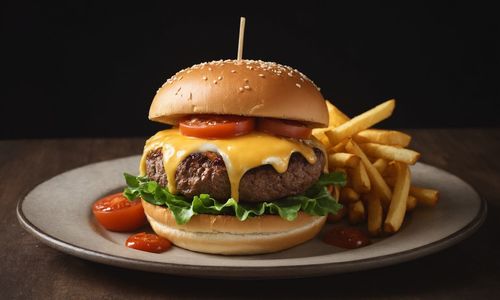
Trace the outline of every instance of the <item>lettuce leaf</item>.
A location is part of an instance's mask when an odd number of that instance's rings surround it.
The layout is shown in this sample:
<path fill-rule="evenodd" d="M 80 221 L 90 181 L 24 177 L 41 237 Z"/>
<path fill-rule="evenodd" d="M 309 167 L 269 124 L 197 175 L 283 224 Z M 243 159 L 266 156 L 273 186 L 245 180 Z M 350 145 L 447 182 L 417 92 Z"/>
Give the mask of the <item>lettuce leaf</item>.
<path fill-rule="evenodd" d="M 195 214 L 212 214 L 217 215 L 222 214 L 233 215 L 237 217 L 240 221 L 244 221 L 250 217 L 268 214 L 278 215 L 285 220 L 292 221 L 297 217 L 299 210 L 315 216 L 324 216 L 330 213 L 335 214 L 343 207 L 330 194 L 327 189 L 327 186 L 332 185 L 344 186 L 346 182 L 345 174 L 341 173 L 334 173 L 322 174 L 319 180 L 302 195 L 292 196 L 271 202 L 263 202 L 255 204 L 240 203 L 231 198 L 224 202 L 218 201 L 206 194 L 201 194 L 190 199 L 180 195 L 174 195 L 154 181 L 144 176 L 135 176 L 125 173 L 124 175 L 127 185 L 123 193 L 130 200 L 140 197 L 151 204 L 165 206 L 169 208 L 173 214 L 177 224 L 186 224 Z"/>

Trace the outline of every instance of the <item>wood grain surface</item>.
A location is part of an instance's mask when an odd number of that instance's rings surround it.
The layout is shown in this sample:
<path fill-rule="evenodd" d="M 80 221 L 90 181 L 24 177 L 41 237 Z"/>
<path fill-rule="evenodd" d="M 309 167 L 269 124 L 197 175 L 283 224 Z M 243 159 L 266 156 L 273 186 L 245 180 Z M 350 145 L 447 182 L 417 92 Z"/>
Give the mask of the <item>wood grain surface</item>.
<path fill-rule="evenodd" d="M 500 297 L 500 164 L 500 129 L 424 129 L 418 130 L 404 130 L 413 136 L 412 148 L 422 153 L 421 161 L 439 167 L 457 175 L 472 185 L 489 204 L 488 216 L 483 226 L 473 236 L 453 247 L 432 255 L 402 264 L 368 271 L 315 278 L 269 281 L 233 281 L 185 278 L 130 270 L 94 263 L 64 254 L 45 246 L 21 228 L 16 218 L 15 210 L 17 201 L 34 186 L 64 171 L 93 162 L 142 153 L 144 138 L 114 139 L 9 140 L 0 141 L 0 198 L 3 205 L 0 211 L 0 231 L 3 243 L 0 249 L 0 299 L 98 299 L 231 298 L 239 297 L 246 298 L 361 298 L 374 297 L 390 299 L 409 299 L 430 298 L 434 299 L 465 298 L 491 299 Z"/>

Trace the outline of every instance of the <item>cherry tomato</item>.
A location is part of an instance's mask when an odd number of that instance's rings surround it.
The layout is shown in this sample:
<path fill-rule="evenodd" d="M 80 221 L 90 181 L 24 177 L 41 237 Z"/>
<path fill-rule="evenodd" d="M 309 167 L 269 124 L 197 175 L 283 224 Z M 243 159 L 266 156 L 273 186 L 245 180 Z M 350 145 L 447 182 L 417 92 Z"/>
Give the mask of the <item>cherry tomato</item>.
<path fill-rule="evenodd" d="M 371 244 L 370 240 L 364 232 L 356 228 L 343 226 L 339 226 L 331 230 L 326 233 L 323 239 L 324 242 L 338 247 L 350 249 L 359 248 Z"/>
<path fill-rule="evenodd" d="M 230 138 L 247 134 L 254 130 L 255 124 L 255 119 L 253 118 L 240 116 L 220 115 L 194 115 L 183 119 L 179 124 L 179 127 L 181 134 L 194 137 L 210 139 L 219 139 Z"/>
<path fill-rule="evenodd" d="M 297 121 L 287 120 L 274 119 L 270 118 L 262 118 L 258 120 L 257 127 L 258 130 L 275 135 L 299 139 L 307 139 L 311 136 L 312 130 L 301 123 Z"/>
<path fill-rule="evenodd" d="M 115 194 L 109 195 L 97 201 L 93 205 L 92 210 L 94 215 L 100 224 L 108 230 L 122 232 L 132 231 L 144 225 L 146 220 L 141 201 L 138 199 L 131 201 L 124 197 L 122 193 L 117 193 Z"/>
<path fill-rule="evenodd" d="M 159 253 L 163 252 L 167 250 L 172 246 L 170 241 L 155 234 L 149 234 L 144 232 L 140 232 L 142 233 L 135 234 L 129 237 L 126 241 L 126 246 L 130 248 L 148 252 Z"/>

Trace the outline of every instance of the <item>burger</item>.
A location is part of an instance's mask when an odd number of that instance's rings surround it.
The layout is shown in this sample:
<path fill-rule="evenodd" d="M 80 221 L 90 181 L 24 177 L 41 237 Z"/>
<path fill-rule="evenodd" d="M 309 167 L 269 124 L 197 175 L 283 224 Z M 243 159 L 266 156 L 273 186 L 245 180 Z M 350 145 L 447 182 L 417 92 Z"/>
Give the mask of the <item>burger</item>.
<path fill-rule="evenodd" d="M 328 126 L 328 113 L 325 101 L 316 85 L 298 70 L 277 63 L 249 60 L 221 60 L 198 64 L 178 72 L 159 89 L 150 106 L 149 120 L 171 125 L 169 129 L 160 131 L 146 141 L 140 165 L 140 176 L 125 174 L 127 186 L 123 194 L 130 199 L 141 198 L 146 216 L 153 230 L 177 246 L 197 252 L 230 255 L 243 255 L 276 252 L 303 243 L 317 235 L 325 223 L 328 214 L 335 214 L 342 207 L 330 193 L 332 186 L 345 184 L 345 178 L 340 173 L 329 173 L 326 164 L 327 157 L 322 144 L 311 135 L 312 129 Z"/>

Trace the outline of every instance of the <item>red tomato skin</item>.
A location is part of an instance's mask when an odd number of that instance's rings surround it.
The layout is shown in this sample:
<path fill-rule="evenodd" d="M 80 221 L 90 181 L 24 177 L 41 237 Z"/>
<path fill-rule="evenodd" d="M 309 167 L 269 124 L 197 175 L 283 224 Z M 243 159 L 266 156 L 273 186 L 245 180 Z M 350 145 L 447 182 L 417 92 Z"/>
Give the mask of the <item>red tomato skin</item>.
<path fill-rule="evenodd" d="M 164 252 L 171 248 L 171 243 L 170 241 L 155 234 L 150 234 L 142 232 L 130 236 L 126 241 L 125 245 L 130 248 L 143 251 L 155 253 L 159 253 Z"/>
<path fill-rule="evenodd" d="M 208 139 L 220 139 L 231 138 L 247 134 L 254 130 L 255 126 L 255 119 L 253 118 L 238 116 L 198 115 L 200 116 L 191 116 L 185 118 L 179 122 L 179 129 L 182 135 Z"/>
<path fill-rule="evenodd" d="M 268 118 L 259 118 L 257 124 L 257 130 L 271 134 L 286 137 L 300 139 L 309 139 L 312 133 L 312 129 L 305 126 L 299 122 L 288 120 L 284 120 Z"/>
<path fill-rule="evenodd" d="M 92 211 L 98 222 L 107 230 L 119 232 L 129 232 L 138 229 L 146 223 L 146 219 L 140 199 L 130 201 L 123 196 L 122 193 L 116 193 L 102 198 L 96 201 L 93 206 Z M 111 201 L 115 201 L 112 204 Z"/>

